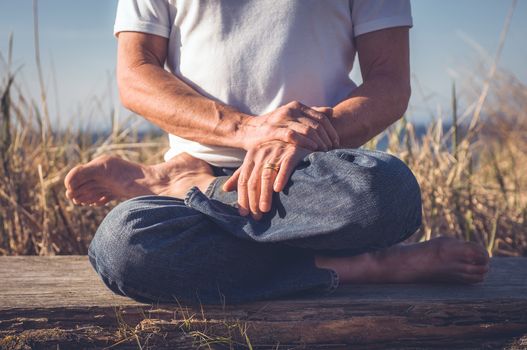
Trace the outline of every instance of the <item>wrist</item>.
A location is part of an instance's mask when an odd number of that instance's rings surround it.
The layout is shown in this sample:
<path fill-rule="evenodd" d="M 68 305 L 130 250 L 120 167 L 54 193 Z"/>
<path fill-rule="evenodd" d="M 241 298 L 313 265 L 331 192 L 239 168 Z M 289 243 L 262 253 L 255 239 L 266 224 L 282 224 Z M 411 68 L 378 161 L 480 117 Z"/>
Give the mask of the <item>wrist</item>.
<path fill-rule="evenodd" d="M 247 151 L 254 145 L 255 137 L 254 131 L 257 130 L 258 126 L 256 118 L 253 116 L 245 114 L 241 114 L 235 127 L 235 133 L 234 138 L 235 138 L 239 148 L 241 148 Z"/>
<path fill-rule="evenodd" d="M 252 116 L 241 112 L 227 105 L 217 104 L 215 108 L 217 115 L 218 113 L 217 124 L 214 130 L 218 133 L 221 134 L 224 141 L 222 141 L 223 145 L 235 148 L 241 148 L 245 149 L 246 139 L 246 135 L 245 126 L 247 122 Z"/>

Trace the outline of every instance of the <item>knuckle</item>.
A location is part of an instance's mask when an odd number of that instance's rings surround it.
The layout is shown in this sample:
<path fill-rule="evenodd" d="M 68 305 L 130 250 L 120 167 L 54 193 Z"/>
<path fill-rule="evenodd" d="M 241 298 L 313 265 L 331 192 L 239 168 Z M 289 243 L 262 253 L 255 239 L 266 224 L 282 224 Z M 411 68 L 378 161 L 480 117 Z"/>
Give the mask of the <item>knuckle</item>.
<path fill-rule="evenodd" d="M 295 108 L 291 107 L 288 106 L 284 111 L 283 114 L 283 118 L 288 119 L 288 120 L 292 119 L 294 114 Z"/>
<path fill-rule="evenodd" d="M 305 134 L 309 134 L 309 133 L 312 128 L 311 129 L 310 125 L 303 124 L 299 127 L 301 128 L 303 133 Z"/>
<path fill-rule="evenodd" d="M 299 101 L 295 100 L 291 101 L 288 105 L 289 106 L 292 108 L 297 109 L 301 107 L 302 105 Z"/>
<path fill-rule="evenodd" d="M 315 119 L 320 122 L 324 119 L 324 115 L 317 111 L 315 111 L 313 110 L 311 114 L 310 112 L 310 116 L 314 119 Z"/>
<path fill-rule="evenodd" d="M 248 184 L 248 188 L 252 191 L 256 191 L 258 188 L 258 182 L 254 180 L 251 179 Z"/>
<path fill-rule="evenodd" d="M 243 186 L 245 187 L 247 183 L 247 176 L 245 174 L 241 174 L 239 175 L 238 184 L 239 186 Z"/>
<path fill-rule="evenodd" d="M 273 176 L 272 170 L 269 169 L 264 172 L 263 171 L 262 178 L 264 180 L 270 180 L 274 177 Z"/>
<path fill-rule="evenodd" d="M 292 129 L 288 129 L 286 132 L 286 138 L 289 140 L 293 140 L 295 135 L 295 133 Z"/>
<path fill-rule="evenodd" d="M 287 115 L 291 109 L 293 108 L 288 105 L 286 105 L 279 107 L 276 111 L 275 116 L 282 117 L 285 115 Z"/>

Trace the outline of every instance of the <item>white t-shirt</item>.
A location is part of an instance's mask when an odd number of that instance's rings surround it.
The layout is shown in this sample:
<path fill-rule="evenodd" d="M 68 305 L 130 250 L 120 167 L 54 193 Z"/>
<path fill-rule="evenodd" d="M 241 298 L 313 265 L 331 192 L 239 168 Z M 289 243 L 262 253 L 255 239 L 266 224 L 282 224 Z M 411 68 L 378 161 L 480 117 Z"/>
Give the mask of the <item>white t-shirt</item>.
<path fill-rule="evenodd" d="M 169 45 L 166 66 L 170 71 L 204 95 L 235 107 L 243 112 L 258 116 L 271 111 L 286 103 L 297 100 L 308 106 L 334 106 L 348 95 L 356 86 L 349 77 L 355 56 L 354 37 L 371 31 L 400 26 L 412 26 L 411 10 L 409 0 L 214 0 L 207 1 L 190 0 L 119 0 L 114 34 L 124 31 L 134 31 L 152 34 L 168 38 Z M 236 167 L 241 165 L 246 152 L 242 149 L 201 144 L 170 134 L 170 149 L 165 155 L 165 161 L 182 152 L 186 152 L 215 166 Z"/>

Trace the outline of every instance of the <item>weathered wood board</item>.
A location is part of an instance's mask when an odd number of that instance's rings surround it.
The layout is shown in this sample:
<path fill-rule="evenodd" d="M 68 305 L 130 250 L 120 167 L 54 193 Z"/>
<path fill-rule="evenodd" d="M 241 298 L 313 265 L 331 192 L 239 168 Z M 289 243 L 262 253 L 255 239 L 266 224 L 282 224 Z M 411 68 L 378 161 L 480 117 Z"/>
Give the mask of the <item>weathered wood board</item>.
<path fill-rule="evenodd" d="M 5 349 L 62 349 L 102 348 L 147 348 L 188 349 L 211 344 L 211 348 L 248 348 L 249 343 L 255 348 L 286 349 L 409 348 L 496 348 L 527 349 L 527 258 L 493 258 L 488 278 L 484 283 L 470 286 L 421 284 L 409 285 L 350 285 L 341 287 L 332 296 L 323 298 L 306 296 L 224 307 L 204 305 L 200 308 L 177 305 L 157 305 L 143 304 L 112 294 L 99 280 L 85 256 L 60 256 L 56 257 L 0 257 L 0 348 Z"/>

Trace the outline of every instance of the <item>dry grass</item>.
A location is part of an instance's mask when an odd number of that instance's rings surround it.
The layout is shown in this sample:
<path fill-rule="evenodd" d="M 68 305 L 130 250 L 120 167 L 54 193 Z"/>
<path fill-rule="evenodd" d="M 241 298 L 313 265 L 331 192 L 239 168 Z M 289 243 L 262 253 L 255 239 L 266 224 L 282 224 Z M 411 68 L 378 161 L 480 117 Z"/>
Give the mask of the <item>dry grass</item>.
<path fill-rule="evenodd" d="M 57 130 L 50 124 L 46 102 L 41 103 L 41 108 L 36 108 L 36 102 L 29 99 L 12 75 L 8 74 L 0 79 L 0 131 L 0 255 L 19 255 L 30 254 L 43 255 L 66 254 L 86 254 L 89 243 L 99 223 L 111 207 L 96 208 L 86 207 L 76 207 L 65 198 L 63 180 L 69 169 L 79 163 L 85 162 L 98 155 L 105 153 L 112 153 L 127 159 L 148 163 L 161 161 L 161 152 L 166 146 L 165 138 L 152 134 L 146 135 L 140 139 L 135 127 L 121 128 L 110 111 L 109 116 L 113 122 L 111 131 L 105 135 L 97 135 L 89 131 L 65 129 Z M 0 66 L 4 65 L 10 72 L 10 55 L 4 60 L 0 54 Z M 40 97 L 45 101 L 47 95 L 43 92 Z"/>
<path fill-rule="evenodd" d="M 412 240 L 426 240 L 441 234 L 453 236 L 483 244 L 492 255 L 527 255 L 527 141 L 527 87 L 505 73 L 498 73 L 491 94 L 482 112 L 483 118 L 472 124 L 455 122 L 446 132 L 440 118 L 428 127 L 425 135 L 416 140 L 414 125 L 403 121 L 388 131 L 389 144 L 388 151 L 404 160 L 414 172 L 421 186 L 424 211 L 424 224 Z M 457 111 L 457 98 L 454 94 L 452 111 Z M 464 115 L 470 116 L 476 106 L 471 106 Z"/>
<path fill-rule="evenodd" d="M 527 255 L 527 88 L 510 76 L 502 74 L 495 77 L 492 89 L 482 111 L 482 116 L 472 129 L 467 130 L 474 104 L 457 119 L 466 120 L 456 122 L 445 132 L 441 118 L 429 126 L 425 135 L 419 138 L 415 134 L 414 125 L 403 120 L 385 131 L 389 141 L 388 151 L 404 160 L 415 173 L 422 188 L 424 207 L 424 224 L 413 240 L 426 240 L 440 234 L 454 236 L 481 243 L 493 254 L 506 255 Z M 161 153 L 166 147 L 165 136 L 147 135 L 140 139 L 132 127 L 124 129 L 115 126 L 110 134 L 94 140 L 91 133 L 71 130 L 59 131 L 46 124 L 32 101 L 28 101 L 11 76 L 1 86 L 0 143 L 0 255 L 34 254 L 42 255 L 63 254 L 84 254 L 99 223 L 111 208 L 76 207 L 65 198 L 63 180 L 68 170 L 80 162 L 85 162 L 102 153 L 113 153 L 130 160 L 150 163 L 161 161 Z M 366 145 L 373 148 L 380 137 Z M 457 109 L 457 97 L 453 97 L 453 108 Z"/>
<path fill-rule="evenodd" d="M 516 3 L 514 0 L 504 25 L 495 57 L 488 74 L 483 80 L 477 78 L 463 90 L 469 101 L 476 101 L 459 114 L 458 98 L 453 88 L 452 101 L 453 125 L 446 130 L 440 114 L 428 127 L 424 136 L 416 137 L 415 126 L 404 119 L 364 146 L 374 148 L 382 137 L 387 136 L 389 142 L 388 151 L 404 160 L 414 172 L 422 188 L 424 219 L 422 227 L 411 240 L 427 240 L 438 235 L 447 235 L 478 242 L 486 247 L 493 255 L 527 255 L 527 87 L 506 73 L 498 71 L 497 65 Z M 23 255 L 86 254 L 89 243 L 100 222 L 115 203 L 101 208 L 75 206 L 65 198 L 63 180 L 68 170 L 77 164 L 104 153 L 117 155 L 129 160 L 150 164 L 162 161 L 162 154 L 167 145 L 167 138 L 154 134 L 139 136 L 135 127 L 121 127 L 111 110 L 107 117 L 114 122 L 110 133 L 96 137 L 91 132 L 53 127 L 48 109 L 47 96 L 40 62 L 37 0 L 34 0 L 35 63 L 39 74 L 40 99 L 38 103 L 30 99 L 17 82 L 11 68 L 12 38 L 6 58 L 0 54 L 0 67 L 5 74 L 0 79 L 0 255 Z"/>

